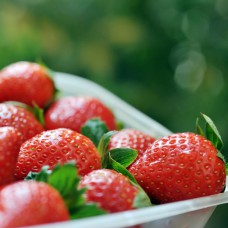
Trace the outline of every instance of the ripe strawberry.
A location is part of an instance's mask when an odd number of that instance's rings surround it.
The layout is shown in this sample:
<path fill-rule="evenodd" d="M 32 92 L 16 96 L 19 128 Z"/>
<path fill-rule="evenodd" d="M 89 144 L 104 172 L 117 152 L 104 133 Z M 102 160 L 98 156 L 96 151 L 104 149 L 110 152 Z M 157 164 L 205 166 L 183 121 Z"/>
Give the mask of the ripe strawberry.
<path fill-rule="evenodd" d="M 27 181 L 28 182 L 22 181 L 5 186 L 0 192 L 0 228 L 9 228 L 25 226 L 47 223 L 69 220 L 69 214 L 64 202 L 58 191 L 52 187 L 45 183 L 41 182 Z"/>
<path fill-rule="evenodd" d="M 143 189 L 147 192 L 152 201 L 159 203 L 164 203 L 188 199 L 214 194 L 222 192 L 225 186 L 226 174 L 224 162 L 218 156 L 217 150 L 212 143 L 203 136 L 188 132 L 174 134 L 158 139 L 145 151 L 144 155 L 131 165 L 129 169 Z"/>
<path fill-rule="evenodd" d="M 88 120 L 95 117 L 99 118 L 104 122 L 105 122 L 109 130 L 113 130 L 116 129 L 115 117 L 114 116 L 110 109 L 109 109 L 99 100 L 95 98 L 91 97 L 77 96 L 79 97 L 66 97 L 62 98 L 57 101 L 50 107 L 45 115 L 45 123 L 47 129 L 54 129 L 63 127 L 64 128 L 68 128 L 76 131 L 81 133 L 81 128 L 85 123 Z"/>
<path fill-rule="evenodd" d="M 42 126 L 35 117 L 32 113 L 24 108 L 16 106 L 10 104 L 0 103 L 0 127 L 6 126 L 10 126 L 16 128 L 22 135 L 22 142 L 23 142 L 28 139 L 41 132 L 44 130 Z"/>
<path fill-rule="evenodd" d="M 124 211 L 126 210 L 130 210 L 134 208 L 133 204 L 136 196 L 139 191 L 135 186 L 133 186 L 125 176 L 113 170 L 105 169 L 101 169 L 99 170 L 95 170 L 84 176 L 81 180 L 79 184 L 80 188 L 84 187 L 88 190 L 84 193 L 87 202 L 93 202 L 97 203 L 99 207 L 111 213 L 116 212 Z"/>
<path fill-rule="evenodd" d="M 39 64 L 27 62 L 16 62 L 16 63 L 9 65 L 0 71 L 0 102 L 9 101 L 17 101 L 31 105 L 35 102 L 38 106 L 42 107 L 50 101 L 54 94 L 54 83 L 50 77 L 47 69 Z"/>
<path fill-rule="evenodd" d="M 79 175 L 84 175 L 92 171 L 101 167 L 101 160 L 98 152 L 95 146 L 90 139 L 83 135 L 69 129 L 60 128 L 58 129 L 45 131 L 39 134 L 28 140 L 21 146 L 16 167 L 16 178 L 21 179 L 25 177 L 30 171 L 36 172 L 40 171 L 41 167 L 45 165 L 49 165 L 51 170 L 57 163 L 64 163 L 70 160 L 74 160 L 78 169 Z"/>
<path fill-rule="evenodd" d="M 134 149 L 138 151 L 138 155 L 139 157 L 143 155 L 144 152 L 150 144 L 151 145 L 155 140 L 155 138 L 141 131 L 134 129 L 124 129 L 111 136 L 108 149 L 110 150 L 116 148 L 129 148 Z"/>
<path fill-rule="evenodd" d="M 19 151 L 21 138 L 21 133 L 18 132 L 15 128 L 11 127 L 0 127 L 0 185 L 3 185 L 8 184 L 14 181 L 15 180 L 14 175 L 16 164 L 17 159 Z"/>
<path fill-rule="evenodd" d="M 77 168 L 75 165 L 75 162 L 71 161 L 63 164 L 57 164 L 52 170 L 47 166 L 42 167 L 41 171 L 37 173 L 38 172 L 30 172 L 25 179 L 27 181 L 39 181 L 44 182 L 55 188 L 61 195 L 70 214 L 71 219 L 82 218 L 98 215 L 106 214 L 108 213 L 100 208 L 95 204 L 91 203 L 87 203 L 84 198 L 83 195 L 86 190 L 85 188 L 81 189 L 78 188 L 79 183 L 81 178 L 82 177 L 78 175 Z"/>

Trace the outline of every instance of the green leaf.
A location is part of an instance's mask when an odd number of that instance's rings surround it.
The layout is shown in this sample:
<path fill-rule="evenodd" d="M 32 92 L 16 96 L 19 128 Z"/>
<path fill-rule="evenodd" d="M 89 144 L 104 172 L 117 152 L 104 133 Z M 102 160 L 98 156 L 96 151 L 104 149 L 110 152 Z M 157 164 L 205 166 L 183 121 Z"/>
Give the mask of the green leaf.
<path fill-rule="evenodd" d="M 224 156 L 218 149 L 217 151 L 217 155 L 226 165 L 226 161 Z"/>
<path fill-rule="evenodd" d="M 61 92 L 56 86 L 54 80 L 55 76 L 55 72 L 46 65 L 42 59 L 37 59 L 36 63 L 40 65 L 46 72 L 47 77 L 48 77 L 52 80 L 54 87 L 54 93 L 52 97 L 45 106 L 45 109 L 47 109 L 55 100 Z"/>
<path fill-rule="evenodd" d="M 44 61 L 40 58 L 36 60 L 36 63 L 42 67 L 46 72 L 47 76 L 50 77 L 54 82 L 54 71 L 48 67 Z"/>
<path fill-rule="evenodd" d="M 33 107 L 30 106 L 24 103 L 16 101 L 6 101 L 8 102 L 4 102 L 4 103 L 13 105 L 19 107 L 23 108 L 27 110 L 33 114 L 40 123 L 44 126 L 44 110 L 38 106 L 34 101 L 33 103 Z"/>
<path fill-rule="evenodd" d="M 107 157 L 108 147 L 112 134 L 113 135 L 118 131 L 110 131 L 106 133 L 102 136 L 102 137 L 98 145 L 98 149 L 102 162 L 102 167 L 105 168 L 105 164 L 107 164 L 106 159 L 107 161 Z"/>
<path fill-rule="evenodd" d="M 8 104 L 15 106 L 23 108 L 31 112 L 32 112 L 32 107 L 24 103 L 17 101 L 7 101 L 3 103 Z"/>
<path fill-rule="evenodd" d="M 226 164 L 226 175 L 228 175 L 228 164 Z"/>
<path fill-rule="evenodd" d="M 139 189 L 139 192 L 134 201 L 134 207 L 137 208 L 143 207 L 150 206 L 152 205 L 150 200 L 148 196 L 145 192 L 139 185 L 134 177 L 126 168 L 127 167 L 135 160 L 138 154 L 139 153 L 135 150 L 128 148 L 120 148 L 112 149 L 108 152 L 108 146 L 111 136 L 117 132 L 113 131 L 105 134 L 102 138 L 99 144 L 98 149 L 100 152 L 102 159 L 102 167 L 105 168 L 113 169 L 127 177 L 131 183 Z"/>
<path fill-rule="evenodd" d="M 138 194 L 136 196 L 134 200 L 133 206 L 135 207 L 133 208 L 141 208 L 149 206 L 152 206 L 152 204 L 149 197 L 148 196 L 142 188 L 140 186 L 139 190 L 140 190 Z"/>
<path fill-rule="evenodd" d="M 41 171 L 37 173 L 33 172 L 31 172 L 31 173 L 34 178 L 34 180 L 38 181 L 47 182 L 48 182 L 48 178 L 49 176 L 52 172 L 49 168 L 49 166 L 43 166 L 41 169 Z"/>
<path fill-rule="evenodd" d="M 76 170 L 75 165 L 72 161 L 72 163 L 67 163 L 62 166 L 58 165 L 56 165 L 52 172 L 53 173 L 49 176 L 48 183 L 52 186 L 59 191 L 65 202 L 70 211 L 72 207 L 78 206 L 83 204 L 84 203 L 84 199 L 82 198 L 82 194 L 85 192 L 77 190 L 77 187 L 79 183 L 80 179 L 77 173 L 77 168 Z"/>
<path fill-rule="evenodd" d="M 33 108 L 31 110 L 32 112 L 40 123 L 41 123 L 41 124 L 43 127 L 45 123 L 44 118 L 44 110 L 39 107 L 36 103 L 33 103 Z"/>
<path fill-rule="evenodd" d="M 118 131 L 122 130 L 124 127 L 124 123 L 122 121 L 118 120 L 116 121 L 117 129 Z"/>
<path fill-rule="evenodd" d="M 138 188 L 139 192 L 135 198 L 133 207 L 138 208 L 150 206 L 152 205 L 150 200 L 148 196 L 145 192 L 140 186 L 137 182 L 133 175 L 124 167 L 125 166 L 116 161 L 115 160 L 112 156 L 112 150 L 111 150 L 108 152 L 109 156 L 109 167 L 107 168 L 113 169 L 118 172 L 122 174 L 128 178 L 130 180 L 131 184 Z M 133 153 L 136 151 L 132 150 Z"/>
<path fill-rule="evenodd" d="M 132 164 L 135 159 L 136 159 L 138 155 L 138 151 L 130 148 L 116 148 L 109 151 L 110 155 L 112 158 L 114 160 L 124 166 L 125 168 Z"/>
<path fill-rule="evenodd" d="M 33 172 L 30 171 L 24 179 L 25 180 L 36 180 L 37 174 L 39 173 Z"/>
<path fill-rule="evenodd" d="M 201 114 L 206 123 L 205 130 L 205 134 L 199 124 L 199 120 L 197 117 L 196 125 L 198 134 L 202 135 L 203 136 L 207 139 L 211 141 L 214 146 L 217 150 L 217 155 L 225 164 L 225 158 L 221 152 L 221 150 L 223 147 L 223 142 L 217 128 L 211 119 L 211 118 L 206 115 L 202 113 Z"/>
<path fill-rule="evenodd" d="M 91 139 L 92 143 L 93 142 L 97 147 L 103 135 L 108 132 L 108 129 L 105 123 L 99 119 L 98 118 L 94 118 L 87 121 L 83 127 L 82 125 L 81 132 L 81 133 Z"/>
<path fill-rule="evenodd" d="M 87 204 L 86 207 L 81 207 L 77 208 L 77 213 L 72 213 L 71 215 L 71 219 L 77 219 L 82 218 L 89 217 L 97 215 L 103 215 L 108 213 L 104 210 L 100 208 L 99 207 L 98 205 L 94 204 Z"/>
<path fill-rule="evenodd" d="M 133 176 L 123 165 L 116 161 L 114 159 L 112 156 L 111 151 L 109 151 L 108 154 L 109 154 L 108 158 L 109 158 L 108 166 L 107 168 L 113 169 L 120 173 L 121 173 L 129 178 L 133 183 L 137 184 L 137 182 L 135 178 Z"/>
<path fill-rule="evenodd" d="M 53 170 L 49 170 L 49 166 L 44 166 L 39 173 L 29 173 L 25 180 L 41 181 L 47 183 L 57 190 L 58 190 L 64 201 L 72 218 L 92 216 L 103 214 L 107 213 L 95 204 L 87 204 L 83 196 L 86 190 L 86 188 L 79 189 L 78 186 L 80 181 L 80 177 L 78 174 L 75 162 L 71 161 L 66 163 L 62 165 L 58 164 L 55 166 Z M 80 212 L 86 212 L 84 215 Z"/>
<path fill-rule="evenodd" d="M 205 138 L 205 135 L 200 125 L 199 124 L 199 118 L 197 118 L 196 121 L 196 129 L 198 134 L 204 136 Z"/>
<path fill-rule="evenodd" d="M 205 119 L 206 123 L 206 138 L 212 142 L 216 149 L 221 150 L 223 147 L 223 142 L 219 133 L 215 125 L 211 119 L 206 115 L 202 113 L 201 114 L 204 119 Z"/>

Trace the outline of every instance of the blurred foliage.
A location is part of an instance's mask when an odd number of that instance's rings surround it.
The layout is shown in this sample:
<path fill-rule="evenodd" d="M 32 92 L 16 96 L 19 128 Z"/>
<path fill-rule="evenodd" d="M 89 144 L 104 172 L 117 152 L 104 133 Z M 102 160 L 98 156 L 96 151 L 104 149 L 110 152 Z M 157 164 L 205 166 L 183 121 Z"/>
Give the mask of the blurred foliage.
<path fill-rule="evenodd" d="M 203 112 L 210 116 L 216 123 L 227 145 L 228 145 L 228 131 L 227 127 L 228 117 L 227 99 L 228 93 L 228 63 L 228 0 L 161 0 L 157 1 L 147 0 L 104 1 L 100 0 L 10 0 L 0 0 L 0 68 L 19 60 L 35 61 L 40 58 L 53 70 L 65 72 L 83 76 L 100 84 L 173 131 L 195 131 L 195 120 L 199 113 Z M 224 146 L 226 151 L 228 146 Z"/>
<path fill-rule="evenodd" d="M 227 80 L 226 76 L 228 69 L 227 63 L 228 33 L 227 27 L 228 3 L 224 0 L 197 0 L 193 1 L 167 0 L 152 1 L 128 0 L 117 2 L 113 0 L 109 1 L 95 0 L 58 0 L 54 1 L 36 0 L 14 0 L 10 1 L 1 1 L 0 22 L 1 33 L 0 40 L 0 67 L 19 60 L 27 60 L 34 61 L 40 58 L 54 70 L 68 72 L 88 78 L 104 86 L 142 111 L 174 131 L 193 131 L 196 116 L 201 112 L 205 112 L 215 120 L 224 136 L 227 132 L 225 123 L 228 119 L 228 112 L 225 100 L 227 93 Z"/>

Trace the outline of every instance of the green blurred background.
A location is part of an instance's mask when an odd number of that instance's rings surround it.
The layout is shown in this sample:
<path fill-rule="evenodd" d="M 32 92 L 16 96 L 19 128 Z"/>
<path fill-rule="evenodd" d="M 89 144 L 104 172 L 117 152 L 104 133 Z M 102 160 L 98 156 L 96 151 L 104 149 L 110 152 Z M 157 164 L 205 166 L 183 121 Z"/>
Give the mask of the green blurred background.
<path fill-rule="evenodd" d="M 127 0 L 121 1 L 111 0 L 107 1 L 101 0 L 9 0 L 0 0 L 0 68 L 17 61 L 22 60 L 35 61 L 40 58 L 53 70 L 75 74 L 95 81 L 108 89 L 152 118 L 158 121 L 174 132 L 187 131 L 195 131 L 195 121 L 200 112 L 204 112 L 212 118 L 218 127 L 226 145 L 228 145 L 228 131 L 227 127 L 228 117 L 227 101 L 228 87 L 228 0 L 222 0 Z M 228 227 L 228 221 L 225 216 L 228 212 L 228 206 L 224 205 L 217 208 L 206 227 Z M 225 146 L 223 153 L 228 157 L 228 146 Z"/>

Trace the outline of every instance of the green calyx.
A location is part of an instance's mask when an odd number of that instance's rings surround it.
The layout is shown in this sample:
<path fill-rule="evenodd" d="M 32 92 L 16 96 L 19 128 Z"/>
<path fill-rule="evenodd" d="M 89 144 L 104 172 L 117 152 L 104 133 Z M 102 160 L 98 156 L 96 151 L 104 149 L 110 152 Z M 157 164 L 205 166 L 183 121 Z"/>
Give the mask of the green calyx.
<path fill-rule="evenodd" d="M 224 145 L 221 137 L 219 132 L 217 128 L 211 119 L 211 118 L 206 115 L 202 113 L 201 114 L 205 122 L 205 130 L 204 132 L 199 123 L 199 118 L 197 118 L 196 125 L 197 132 L 198 134 L 203 136 L 207 139 L 211 141 L 214 146 L 217 150 L 217 155 L 225 164 L 225 158 L 221 152 L 222 149 Z"/>
<path fill-rule="evenodd" d="M 83 218 L 93 216 L 106 214 L 106 212 L 100 208 L 95 204 L 90 203 L 86 203 L 83 195 L 86 190 L 86 188 L 79 189 L 78 187 L 80 180 L 80 176 L 78 175 L 76 167 L 74 162 L 68 162 L 62 165 L 59 164 L 55 166 L 53 170 L 49 170 L 49 166 L 44 166 L 39 173 L 30 172 L 25 180 L 41 181 L 47 183 L 53 187 L 58 190 L 64 201 L 67 207 L 71 217 L 71 219 L 79 218 Z"/>
<path fill-rule="evenodd" d="M 106 133 L 105 133 L 100 140 L 98 146 L 98 151 L 100 155 L 102 162 L 102 167 L 104 168 L 106 167 L 105 162 L 106 164 L 107 154 L 108 148 L 110 140 L 112 135 L 113 135 L 118 131 L 110 131 Z"/>
<path fill-rule="evenodd" d="M 44 110 L 40 108 L 37 104 L 33 103 L 33 107 L 30 108 L 30 111 L 34 114 L 37 119 L 41 124 L 43 126 L 45 125 L 44 116 Z"/>
<path fill-rule="evenodd" d="M 98 146 L 98 149 L 100 153 L 102 160 L 102 167 L 105 168 L 112 169 L 122 174 L 128 178 L 132 185 L 133 185 L 138 188 L 139 192 L 135 198 L 133 205 L 134 208 L 138 208 L 150 206 L 152 205 L 150 200 L 148 196 L 145 192 L 140 186 L 137 182 L 133 175 L 127 170 L 127 167 L 131 165 L 134 162 L 138 155 L 138 151 L 128 148 L 117 148 L 109 150 L 108 149 L 108 145 L 110 141 L 112 135 L 116 133 L 114 130 L 103 135 Z"/>
<path fill-rule="evenodd" d="M 38 106 L 35 102 L 33 102 L 33 106 L 30 106 L 24 103 L 16 101 L 6 101 L 8 102 L 4 102 L 4 103 L 13 105 L 14 106 L 20 107 L 27 110 L 33 114 L 40 123 L 43 127 L 45 123 L 44 120 L 44 110 Z"/>
<path fill-rule="evenodd" d="M 54 82 L 55 72 L 46 65 L 43 60 L 39 59 L 35 62 L 38 64 L 43 68 L 46 73 L 47 77 L 52 81 L 54 88 L 54 93 L 52 97 L 47 103 L 45 106 L 45 110 L 55 101 L 57 97 L 59 97 L 61 92 L 56 86 Z"/>
<path fill-rule="evenodd" d="M 121 120 L 117 120 L 116 123 L 117 129 L 118 131 L 123 129 L 124 128 L 124 124 Z"/>
<path fill-rule="evenodd" d="M 108 132 L 108 129 L 105 123 L 99 119 L 98 118 L 94 118 L 89 120 L 82 126 L 81 131 L 81 133 L 87 137 L 91 139 L 91 140 L 94 144 L 97 147 L 103 135 Z"/>
<path fill-rule="evenodd" d="M 136 208 L 140 208 L 150 206 L 152 205 L 150 200 L 148 196 L 145 192 L 140 186 L 137 182 L 133 175 L 127 170 L 127 167 L 134 162 L 138 154 L 139 153 L 135 150 L 127 148 L 117 148 L 109 151 L 108 152 L 108 159 L 106 159 L 107 163 L 107 168 L 112 169 L 122 174 L 128 178 L 132 185 L 134 185 L 139 191 L 134 200 L 133 207 Z"/>

